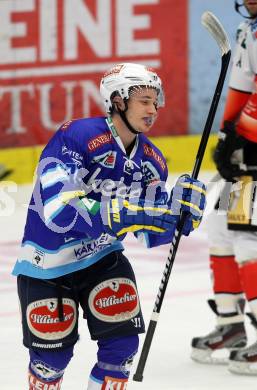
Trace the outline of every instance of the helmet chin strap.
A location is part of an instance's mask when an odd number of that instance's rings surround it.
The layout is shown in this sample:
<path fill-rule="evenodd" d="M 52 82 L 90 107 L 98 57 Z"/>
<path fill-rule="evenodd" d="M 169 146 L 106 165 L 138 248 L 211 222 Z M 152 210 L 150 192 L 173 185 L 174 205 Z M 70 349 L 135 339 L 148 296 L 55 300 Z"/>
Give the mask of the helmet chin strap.
<path fill-rule="evenodd" d="M 247 16 L 241 13 L 240 10 L 241 7 L 245 5 L 243 4 L 239 4 L 238 1 L 235 1 L 234 5 L 236 12 L 237 12 L 242 16 L 247 19 L 254 19 L 257 17 L 257 13 L 256 15 L 253 15 Z"/>
<path fill-rule="evenodd" d="M 119 112 L 120 116 L 127 127 L 132 133 L 137 135 L 141 133 L 141 132 L 138 131 L 133 128 L 133 127 L 128 120 L 126 116 L 125 111 L 123 111 L 119 110 Z"/>
<path fill-rule="evenodd" d="M 126 112 L 128 109 L 128 105 L 126 100 L 124 100 L 125 105 L 125 109 L 123 110 L 122 110 L 118 108 L 118 111 L 121 118 L 127 127 L 133 134 L 137 135 L 141 133 L 141 132 L 138 131 L 134 129 L 135 128 L 131 125 L 126 116 Z"/>

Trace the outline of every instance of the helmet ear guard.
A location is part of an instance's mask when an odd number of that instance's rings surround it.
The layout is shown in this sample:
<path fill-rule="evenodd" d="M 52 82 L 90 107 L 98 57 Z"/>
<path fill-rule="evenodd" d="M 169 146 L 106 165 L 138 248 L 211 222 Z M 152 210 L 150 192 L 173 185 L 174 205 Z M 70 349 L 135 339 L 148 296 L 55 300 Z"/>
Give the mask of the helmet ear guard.
<path fill-rule="evenodd" d="M 161 79 L 159 77 L 153 70 L 141 64 L 127 63 L 123 63 L 115 66 L 107 72 L 105 74 L 101 80 L 100 87 L 100 91 L 107 114 L 111 114 L 114 110 L 113 103 L 113 98 L 118 95 L 125 101 L 129 99 L 131 92 L 131 90 L 147 87 L 156 89 L 157 93 L 157 103 L 158 107 L 164 106 L 164 96 Z"/>
<path fill-rule="evenodd" d="M 112 105 L 111 106 L 109 113 L 110 114 L 112 115 L 114 111 L 120 112 L 120 110 L 126 112 L 128 108 L 127 103 L 127 99 L 121 97 L 119 92 L 117 91 L 116 91 L 111 94 L 110 99 Z M 119 105 L 119 101 L 116 99 L 119 98 L 123 104 L 124 106 L 124 110 L 120 109 Z"/>

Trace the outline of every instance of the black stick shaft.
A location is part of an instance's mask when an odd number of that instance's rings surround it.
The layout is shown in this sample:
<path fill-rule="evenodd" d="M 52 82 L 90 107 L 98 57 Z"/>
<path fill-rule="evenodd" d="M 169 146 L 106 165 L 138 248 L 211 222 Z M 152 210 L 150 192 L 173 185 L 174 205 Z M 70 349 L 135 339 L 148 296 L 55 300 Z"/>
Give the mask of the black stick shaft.
<path fill-rule="evenodd" d="M 174 262 L 178 246 L 181 238 L 182 232 L 182 228 L 177 227 L 179 228 L 175 231 L 172 243 L 170 247 L 169 255 L 165 265 L 163 275 L 157 296 L 155 302 L 154 307 L 149 325 L 147 331 L 142 350 L 138 363 L 136 371 L 133 377 L 134 381 L 142 382 L 143 378 L 143 374 L 147 358 L 149 353 L 157 323 L 159 314 L 161 309 L 166 290 L 167 288 L 168 282 Z M 180 223 L 180 226 L 183 226 L 186 215 L 182 215 Z"/>
<path fill-rule="evenodd" d="M 143 378 L 143 373 L 146 362 L 150 349 L 150 348 L 154 334 L 157 323 L 157 321 L 150 320 L 146 335 L 144 344 L 142 350 L 139 363 L 136 372 L 133 377 L 133 380 L 136 381 L 142 382 Z"/>
<path fill-rule="evenodd" d="M 179 225 L 175 232 L 170 249 L 169 255 L 166 263 L 158 293 L 155 302 L 151 320 L 146 335 L 136 371 L 132 380 L 141 382 L 143 379 L 143 374 L 147 359 L 150 349 L 158 320 L 158 316 L 160 312 L 164 298 L 169 279 L 173 266 L 181 237 L 186 215 L 182 213 Z M 220 74 L 211 104 L 201 139 L 192 173 L 192 178 L 197 179 L 206 148 L 213 122 L 217 109 L 224 83 L 231 55 L 231 51 L 230 51 L 222 56 L 222 61 Z"/>
<path fill-rule="evenodd" d="M 205 125 L 201 139 L 192 173 L 192 177 L 196 179 L 198 176 L 206 148 L 211 130 L 214 119 L 217 109 L 221 94 L 226 76 L 229 63 L 231 55 L 231 50 L 228 53 L 222 56 L 222 62 L 220 75 L 218 81 L 209 111 Z"/>

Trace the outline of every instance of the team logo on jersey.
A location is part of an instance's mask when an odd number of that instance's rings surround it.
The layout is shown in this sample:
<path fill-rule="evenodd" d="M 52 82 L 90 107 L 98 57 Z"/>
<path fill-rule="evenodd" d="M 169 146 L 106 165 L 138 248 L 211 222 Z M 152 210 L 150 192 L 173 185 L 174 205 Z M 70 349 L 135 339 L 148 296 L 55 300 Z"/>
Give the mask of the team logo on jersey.
<path fill-rule="evenodd" d="M 101 388 L 101 389 L 108 390 L 126 390 L 127 388 L 128 380 L 126 379 L 115 378 L 106 376 L 104 379 L 104 382 Z"/>
<path fill-rule="evenodd" d="M 42 268 L 43 267 L 45 254 L 44 252 L 38 249 L 36 249 L 33 256 L 32 261 L 32 263 L 34 266 Z"/>
<path fill-rule="evenodd" d="M 115 151 L 110 151 L 108 152 L 107 152 L 98 156 L 95 156 L 92 160 L 93 162 L 97 162 L 98 163 L 104 167 L 113 169 L 115 165 L 117 152 Z"/>
<path fill-rule="evenodd" d="M 142 169 L 144 181 L 145 182 L 147 186 L 153 184 L 160 182 L 160 176 L 158 172 L 152 163 L 148 161 L 143 161 L 141 165 L 142 167 Z"/>
<path fill-rule="evenodd" d="M 131 175 L 133 170 L 134 170 L 135 166 L 136 167 L 140 169 L 140 167 L 132 160 L 124 156 L 123 157 L 125 160 L 124 164 L 124 168 L 123 171 L 127 174 Z"/>
<path fill-rule="evenodd" d="M 138 296 L 135 284 L 132 280 L 125 278 L 118 278 L 107 280 L 97 285 L 91 292 L 89 296 L 89 306 L 91 311 L 95 317 L 102 321 L 109 322 L 116 322 L 125 321 L 131 319 L 138 314 L 140 309 L 139 304 Z"/>
<path fill-rule="evenodd" d="M 57 298 L 49 298 L 47 299 L 40 300 L 32 302 L 28 305 L 26 313 L 27 323 L 30 330 L 33 334 L 39 338 L 46 340 L 56 340 L 63 339 L 72 332 L 75 326 L 76 322 L 77 313 L 76 312 L 76 306 L 74 301 L 70 299 L 66 298 L 61 299 L 63 303 L 64 317 L 64 321 L 60 322 L 59 320 L 58 311 Z"/>

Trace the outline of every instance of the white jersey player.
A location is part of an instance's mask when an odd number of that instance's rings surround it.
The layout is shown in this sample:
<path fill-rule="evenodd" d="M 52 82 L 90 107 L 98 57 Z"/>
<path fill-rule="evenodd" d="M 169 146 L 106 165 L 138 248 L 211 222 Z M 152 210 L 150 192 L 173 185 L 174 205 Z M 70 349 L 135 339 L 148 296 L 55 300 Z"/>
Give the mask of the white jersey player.
<path fill-rule="evenodd" d="M 192 340 L 192 358 L 196 361 L 204 363 L 217 363 L 228 362 L 229 371 L 237 373 L 257 375 L 257 342 L 247 347 L 247 336 L 245 328 L 244 304 L 246 298 L 250 310 L 249 317 L 257 331 L 257 224 L 256 201 L 257 159 L 257 43 L 257 0 L 244 0 L 242 4 L 235 2 L 235 9 L 240 12 L 243 6 L 248 12 L 245 21 L 239 25 L 237 32 L 237 42 L 234 54 L 229 87 L 222 126 L 219 136 L 219 140 L 214 155 L 214 160 L 220 174 L 226 181 L 218 203 L 208 220 L 209 249 L 210 253 L 210 265 L 213 281 L 214 300 L 209 300 L 210 307 L 217 314 L 217 325 L 214 331 L 203 337 L 197 337 Z M 214 351 L 225 349 L 230 350 L 229 359 L 216 359 Z"/>

